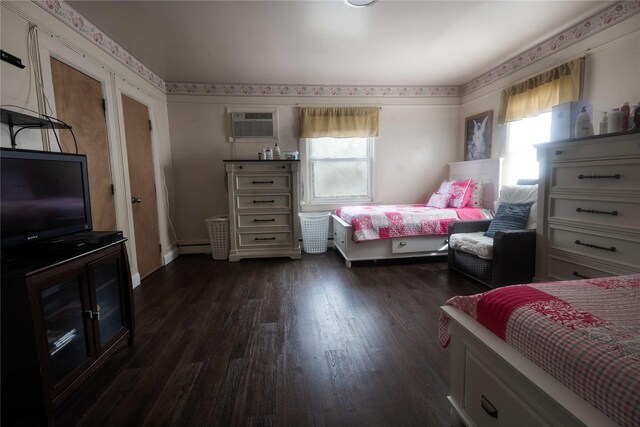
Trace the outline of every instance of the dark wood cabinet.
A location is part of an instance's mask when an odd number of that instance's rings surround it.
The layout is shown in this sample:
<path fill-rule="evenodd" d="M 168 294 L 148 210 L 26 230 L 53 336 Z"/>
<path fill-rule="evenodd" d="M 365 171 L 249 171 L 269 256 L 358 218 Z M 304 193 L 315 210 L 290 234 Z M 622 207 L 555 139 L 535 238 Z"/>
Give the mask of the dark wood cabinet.
<path fill-rule="evenodd" d="M 54 425 L 55 411 L 124 341 L 133 344 L 134 316 L 131 278 L 124 240 L 72 257 L 33 259 L 26 266 L 2 268 L 2 425 L 42 424 Z"/>

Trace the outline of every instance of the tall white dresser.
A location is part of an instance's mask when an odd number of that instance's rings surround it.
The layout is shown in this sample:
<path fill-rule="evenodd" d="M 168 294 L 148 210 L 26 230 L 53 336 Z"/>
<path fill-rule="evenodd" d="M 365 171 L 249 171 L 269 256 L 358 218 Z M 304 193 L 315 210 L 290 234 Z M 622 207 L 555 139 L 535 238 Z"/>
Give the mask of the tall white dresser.
<path fill-rule="evenodd" d="M 596 136 L 566 141 L 537 145 L 540 172 L 536 253 L 536 280 L 566 280 L 640 273 L 640 132 Z"/>
<path fill-rule="evenodd" d="M 229 261 L 238 261 L 243 258 L 288 257 L 295 259 L 301 258 L 299 227 L 297 227 L 299 200 L 299 161 L 279 160 L 270 161 L 232 160 L 224 160 L 225 166 L 229 204 L 230 234 L 230 246 Z"/>

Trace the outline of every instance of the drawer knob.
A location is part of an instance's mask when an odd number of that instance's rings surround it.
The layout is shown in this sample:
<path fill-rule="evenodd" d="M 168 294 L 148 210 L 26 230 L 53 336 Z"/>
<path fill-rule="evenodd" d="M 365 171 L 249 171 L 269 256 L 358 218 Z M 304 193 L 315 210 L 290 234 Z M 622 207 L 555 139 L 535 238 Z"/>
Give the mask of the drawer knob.
<path fill-rule="evenodd" d="M 579 240 L 575 240 L 574 244 L 592 248 L 599 249 L 613 252 L 617 251 L 615 247 L 604 247 L 592 244 L 586 243 L 584 243 Z"/>
<path fill-rule="evenodd" d="M 590 279 L 590 277 L 579 274 L 577 271 L 573 271 L 572 274 L 573 276 L 583 279 Z"/>
<path fill-rule="evenodd" d="M 276 237 L 263 238 L 255 237 L 254 240 L 259 241 L 263 241 L 276 240 Z"/>
<path fill-rule="evenodd" d="M 621 174 L 607 175 L 585 175 L 581 174 L 577 178 L 581 180 L 586 179 L 614 179 L 618 180 L 621 179 Z"/>
<path fill-rule="evenodd" d="M 497 419 L 498 417 L 498 411 L 484 395 L 482 395 L 481 398 L 481 406 L 489 416 L 490 416 Z"/>
<path fill-rule="evenodd" d="M 601 214 L 616 216 L 618 215 L 618 211 L 605 211 L 593 210 L 583 209 L 579 207 L 577 209 L 576 207 L 576 212 L 582 213 Z"/>
<path fill-rule="evenodd" d="M 286 167 L 287 166 L 284 165 L 280 166 L 280 168 L 285 169 Z"/>
<path fill-rule="evenodd" d="M 274 184 L 274 181 L 252 181 L 252 184 Z"/>
<path fill-rule="evenodd" d="M 564 152 L 561 150 L 556 150 L 554 154 L 556 155 L 560 155 Z"/>
<path fill-rule="evenodd" d="M 407 243 L 405 242 L 401 242 L 398 244 L 402 247 L 407 245 Z"/>
<path fill-rule="evenodd" d="M 273 222 L 276 220 L 273 218 L 269 219 L 254 219 L 254 222 Z"/>
<path fill-rule="evenodd" d="M 272 200 L 253 200 L 253 203 L 273 203 L 276 201 Z"/>

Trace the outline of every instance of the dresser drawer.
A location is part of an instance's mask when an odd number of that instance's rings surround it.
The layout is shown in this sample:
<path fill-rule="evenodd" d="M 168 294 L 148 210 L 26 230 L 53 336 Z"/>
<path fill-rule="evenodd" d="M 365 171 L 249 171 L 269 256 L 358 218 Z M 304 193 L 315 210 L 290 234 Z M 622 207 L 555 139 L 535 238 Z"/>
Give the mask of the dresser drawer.
<path fill-rule="evenodd" d="M 570 280 L 594 278 L 614 276 L 615 274 L 601 270 L 579 263 L 564 260 L 549 256 L 547 260 L 548 279 L 553 280 Z"/>
<path fill-rule="evenodd" d="M 235 189 L 237 190 L 254 192 L 267 191 L 289 191 L 291 187 L 291 179 L 289 175 L 236 175 Z"/>
<path fill-rule="evenodd" d="M 492 373 L 489 368 L 474 356 L 471 352 L 467 351 L 465 359 L 465 380 L 464 409 L 478 426 L 498 427 L 525 426 L 546 426 L 550 425 L 541 416 Z"/>
<path fill-rule="evenodd" d="M 256 172 L 289 172 L 293 170 L 293 163 L 288 161 L 284 162 L 276 161 L 257 161 L 253 162 L 226 163 L 226 172 L 249 172 L 247 173 Z"/>
<path fill-rule="evenodd" d="M 549 230 L 549 245 L 556 248 L 599 259 L 631 266 L 637 266 L 640 258 L 640 242 L 614 237 L 557 228 L 551 226 Z"/>
<path fill-rule="evenodd" d="M 632 201 L 628 202 L 597 200 L 590 199 L 586 197 L 582 198 L 573 198 L 557 196 L 553 196 L 550 200 L 549 213 L 549 219 L 554 220 L 568 220 L 588 224 L 616 227 L 620 227 L 640 230 L 640 201 Z"/>
<path fill-rule="evenodd" d="M 447 246 L 446 241 L 446 236 L 437 236 L 418 238 L 395 238 L 391 239 L 391 252 L 394 254 L 418 252 L 440 251 Z"/>
<path fill-rule="evenodd" d="M 291 232 L 287 231 L 280 232 L 262 232 L 248 233 L 238 232 L 238 243 L 240 248 L 262 247 L 275 246 L 290 246 L 292 242 L 291 237 Z"/>
<path fill-rule="evenodd" d="M 237 216 L 238 224 L 238 228 L 255 227 L 271 227 L 275 226 L 284 227 L 291 227 L 291 215 L 287 213 L 275 213 L 273 214 L 241 214 Z"/>
<path fill-rule="evenodd" d="M 627 161 L 612 161 L 592 162 L 570 163 L 559 165 L 553 165 L 551 168 L 551 178 L 550 185 L 551 191 L 558 190 L 585 190 L 614 191 L 638 191 L 638 184 L 640 181 L 640 163 L 637 159 Z"/>
<path fill-rule="evenodd" d="M 620 136 L 600 139 L 591 141 L 582 141 L 578 142 L 557 144 L 553 147 L 549 147 L 549 158 L 551 162 L 557 162 L 579 160 L 592 160 L 608 158 L 623 158 L 640 157 L 640 134 L 629 134 Z"/>
<path fill-rule="evenodd" d="M 238 210 L 261 209 L 284 209 L 288 210 L 291 209 L 291 195 L 287 194 L 280 194 L 278 195 L 238 195 L 236 201 L 236 206 Z"/>

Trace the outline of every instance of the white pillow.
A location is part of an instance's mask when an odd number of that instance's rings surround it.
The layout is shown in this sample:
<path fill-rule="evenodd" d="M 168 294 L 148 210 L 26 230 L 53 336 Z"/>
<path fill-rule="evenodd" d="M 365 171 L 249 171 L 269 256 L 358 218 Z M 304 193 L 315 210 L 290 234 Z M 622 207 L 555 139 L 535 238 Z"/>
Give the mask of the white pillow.
<path fill-rule="evenodd" d="M 538 189 L 538 184 L 534 185 L 525 185 L 503 186 L 500 190 L 499 197 L 497 203 L 498 206 L 503 203 L 514 204 L 523 204 L 532 203 L 526 227 L 528 229 L 535 229 L 537 226 L 537 211 Z"/>

